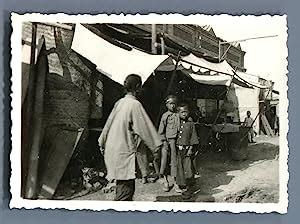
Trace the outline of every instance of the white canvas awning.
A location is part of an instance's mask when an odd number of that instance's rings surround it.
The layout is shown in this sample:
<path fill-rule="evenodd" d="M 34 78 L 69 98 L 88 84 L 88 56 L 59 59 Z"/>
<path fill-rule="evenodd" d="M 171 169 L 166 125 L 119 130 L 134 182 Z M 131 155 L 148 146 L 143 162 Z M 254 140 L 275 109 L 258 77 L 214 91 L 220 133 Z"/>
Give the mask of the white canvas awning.
<path fill-rule="evenodd" d="M 164 55 L 154 55 L 148 54 L 133 48 L 131 50 L 127 50 L 110 43 L 89 30 L 80 24 L 76 24 L 75 32 L 72 44 L 72 49 L 81 55 L 89 60 L 96 65 L 98 70 L 109 77 L 113 80 L 123 85 L 125 79 L 127 75 L 132 74 L 137 74 L 141 76 L 144 83 L 154 70 L 165 60 L 170 56 Z"/>
<path fill-rule="evenodd" d="M 196 81 L 203 84 L 212 85 L 222 85 L 229 86 L 231 81 L 231 77 L 223 74 L 209 75 L 201 75 L 193 73 L 188 74 Z"/>
<path fill-rule="evenodd" d="M 237 71 L 236 74 L 237 75 L 236 78 L 240 80 L 253 87 L 259 88 L 262 89 L 266 89 L 270 88 L 270 87 L 262 85 L 261 85 L 259 81 L 260 77 L 255 75 L 250 74 L 243 72 Z"/>
<path fill-rule="evenodd" d="M 190 71 L 189 74 L 194 80 L 200 83 L 212 85 L 224 85 L 229 86 L 232 78 L 234 74 L 233 68 L 225 61 L 219 62 L 221 63 L 216 63 L 210 62 L 203 58 L 200 58 L 192 54 L 189 54 L 189 55 L 182 58 L 184 60 L 180 61 L 180 63 L 184 68 Z"/>

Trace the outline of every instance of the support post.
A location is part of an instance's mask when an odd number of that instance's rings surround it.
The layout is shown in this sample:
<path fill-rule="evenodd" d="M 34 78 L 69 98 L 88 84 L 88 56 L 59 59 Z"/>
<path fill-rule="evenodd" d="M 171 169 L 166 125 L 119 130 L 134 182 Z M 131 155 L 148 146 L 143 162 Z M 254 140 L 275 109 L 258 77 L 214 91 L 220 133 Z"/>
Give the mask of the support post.
<path fill-rule="evenodd" d="M 34 97 L 35 96 L 34 92 L 35 88 L 34 89 L 35 83 L 35 68 L 36 46 L 37 28 L 37 24 L 32 22 L 31 44 L 30 64 L 29 79 L 27 95 L 27 105 L 25 106 L 26 110 L 25 114 L 26 118 L 23 127 L 26 133 L 26 138 L 24 141 L 27 143 L 22 146 L 22 150 L 27 152 L 29 154 L 31 153 L 31 135 L 28 131 L 31 123 L 33 109 Z M 24 163 L 27 163 L 26 170 L 24 170 L 24 174 L 26 177 L 26 179 L 24 183 L 25 184 L 24 189 L 25 187 L 24 194 L 25 198 L 31 198 L 34 196 L 35 186 L 34 187 L 35 183 L 31 181 L 31 169 L 32 171 L 31 156 L 27 155 L 27 157 L 26 161 L 23 160 Z M 23 138 L 25 137 L 24 135 Z"/>
<path fill-rule="evenodd" d="M 221 51 L 221 44 L 219 40 L 218 42 L 218 60 L 220 63 Z"/>
<path fill-rule="evenodd" d="M 151 50 L 153 54 L 157 54 L 157 49 L 155 45 L 156 43 L 156 35 L 157 37 L 156 30 L 156 24 L 152 24 L 152 30 L 151 35 L 152 33 L 151 38 Z"/>
<path fill-rule="evenodd" d="M 160 37 L 161 43 L 161 54 L 164 55 L 165 55 L 165 45 L 164 38 L 162 37 Z"/>
<path fill-rule="evenodd" d="M 35 81 L 29 84 L 34 85 L 29 89 L 33 92 L 33 96 L 28 106 L 31 108 L 30 125 L 30 129 L 26 130 L 30 133 L 28 134 L 29 140 L 29 155 L 28 168 L 26 188 L 25 197 L 29 199 L 35 199 L 37 195 L 38 181 L 38 174 L 40 154 L 40 149 L 42 142 L 44 131 L 43 126 L 44 96 L 46 75 L 48 71 L 48 63 L 47 58 L 45 54 L 45 41 L 43 36 L 43 46 L 40 53 L 36 64 L 31 74 L 31 78 Z M 35 51 L 35 47 L 33 50 Z"/>
<path fill-rule="evenodd" d="M 171 79 L 169 83 L 165 93 L 164 96 L 165 97 L 169 94 L 170 94 L 171 91 L 174 84 L 175 78 L 176 78 L 176 74 L 178 66 L 180 59 L 181 55 L 180 57 L 181 51 L 179 51 L 177 56 L 176 59 L 176 63 L 174 69 L 172 73 Z M 164 105 L 164 101 L 163 101 L 160 106 L 159 115 L 155 123 L 158 127 L 160 119 L 159 117 L 162 113 L 162 112 Z"/>

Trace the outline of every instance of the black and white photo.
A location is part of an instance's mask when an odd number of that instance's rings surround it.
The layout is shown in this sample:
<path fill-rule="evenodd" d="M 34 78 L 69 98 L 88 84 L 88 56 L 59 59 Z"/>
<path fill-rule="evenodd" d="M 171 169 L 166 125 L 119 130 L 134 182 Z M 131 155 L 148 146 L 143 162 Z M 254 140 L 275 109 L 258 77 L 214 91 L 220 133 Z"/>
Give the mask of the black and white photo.
<path fill-rule="evenodd" d="M 287 134 L 288 130 L 287 65 L 287 27 L 286 16 L 267 16 L 194 15 L 188 16 L 174 15 L 71 15 L 12 14 L 13 33 L 11 38 L 12 52 L 12 146 L 11 207 L 86 209 L 100 210 L 113 209 L 121 211 L 137 210 L 141 211 L 158 210 L 190 211 L 273 212 L 285 213 L 287 209 L 288 153 Z"/>

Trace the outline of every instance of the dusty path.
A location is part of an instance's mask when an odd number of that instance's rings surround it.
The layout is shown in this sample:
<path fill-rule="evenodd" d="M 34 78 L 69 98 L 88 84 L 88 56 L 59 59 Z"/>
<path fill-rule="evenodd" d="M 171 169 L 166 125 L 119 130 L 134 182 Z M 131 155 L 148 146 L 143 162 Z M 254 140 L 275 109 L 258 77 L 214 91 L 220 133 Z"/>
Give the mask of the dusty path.
<path fill-rule="evenodd" d="M 195 180 L 192 190 L 192 196 L 187 199 L 176 193 L 173 189 L 169 192 L 162 192 L 162 184 L 154 183 L 142 184 L 140 180 L 136 180 L 136 190 L 134 200 L 141 201 L 177 201 L 220 202 L 227 201 L 268 202 L 274 202 L 278 201 L 279 182 L 279 171 L 278 156 L 279 150 L 278 141 L 278 137 L 271 138 L 263 136 L 256 139 L 257 143 L 250 145 L 247 160 L 241 161 L 232 161 L 228 153 L 224 152 L 215 153 L 202 153 L 197 161 L 197 168 L 200 174 Z M 114 193 L 105 193 L 99 191 L 77 198 L 80 200 L 113 200 Z"/>

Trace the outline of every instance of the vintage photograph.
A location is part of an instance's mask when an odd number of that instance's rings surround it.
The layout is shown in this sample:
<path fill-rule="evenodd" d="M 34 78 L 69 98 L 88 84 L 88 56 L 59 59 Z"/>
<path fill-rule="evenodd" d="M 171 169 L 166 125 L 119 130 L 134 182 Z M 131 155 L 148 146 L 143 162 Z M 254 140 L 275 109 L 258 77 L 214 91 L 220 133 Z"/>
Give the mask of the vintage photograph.
<path fill-rule="evenodd" d="M 176 20 L 176 16 L 141 16 L 147 20 L 115 16 L 111 19 L 88 19 L 84 17 L 29 15 L 15 15 L 13 19 L 12 50 L 12 124 L 12 203 L 17 207 L 19 201 L 37 208 L 44 202 L 85 204 L 94 201 L 108 201 L 116 204 L 125 201 L 129 203 L 152 202 L 163 207 L 163 202 L 168 202 L 168 210 L 176 208 L 180 210 L 201 205 L 201 210 L 205 210 L 205 204 L 212 206 L 221 204 L 226 211 L 241 207 L 254 211 L 255 205 L 266 206 L 266 211 L 284 211 L 287 207 L 287 186 L 288 174 L 287 165 L 288 145 L 286 137 L 288 131 L 287 64 L 287 28 L 285 16 L 240 17 L 226 16 L 202 16 L 191 18 L 187 17 Z"/>

